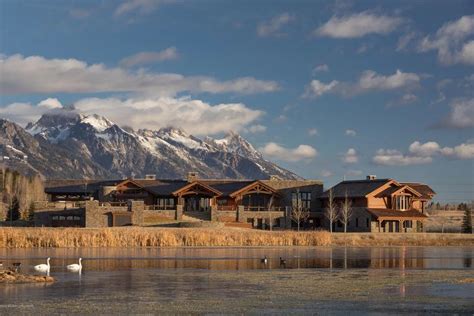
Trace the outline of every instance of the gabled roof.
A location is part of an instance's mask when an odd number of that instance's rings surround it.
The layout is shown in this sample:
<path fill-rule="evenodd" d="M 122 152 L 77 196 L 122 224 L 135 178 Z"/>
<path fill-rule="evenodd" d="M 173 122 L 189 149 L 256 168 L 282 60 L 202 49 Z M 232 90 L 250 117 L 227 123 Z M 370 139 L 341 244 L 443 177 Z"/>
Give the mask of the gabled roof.
<path fill-rule="evenodd" d="M 243 181 L 235 180 L 231 181 L 225 180 L 221 181 L 215 180 L 201 180 L 201 182 L 205 183 L 212 187 L 221 192 L 223 196 L 230 196 L 232 193 L 242 189 L 243 188 L 255 182 L 256 181 L 249 181 L 247 180 Z"/>
<path fill-rule="evenodd" d="M 413 194 L 418 197 L 421 197 L 421 193 L 420 193 L 414 189 L 409 186 L 405 185 L 401 185 L 403 186 L 393 186 L 386 189 L 380 192 L 375 195 L 377 197 L 389 197 L 398 193 L 405 190 L 409 191 Z"/>
<path fill-rule="evenodd" d="M 431 187 L 425 184 L 421 183 L 414 183 L 408 182 L 406 183 L 402 183 L 403 185 L 407 185 L 412 188 L 414 189 L 421 194 L 421 198 L 424 199 L 431 199 L 436 193 Z"/>
<path fill-rule="evenodd" d="M 240 194 L 252 189 L 252 188 L 256 187 L 263 192 L 267 191 L 272 193 L 275 194 L 278 192 L 275 189 L 270 186 L 266 184 L 261 181 L 257 180 L 238 190 L 229 195 L 232 197 L 234 197 Z"/>
<path fill-rule="evenodd" d="M 357 180 L 343 181 L 332 187 L 333 194 L 334 198 L 341 198 L 345 197 L 346 191 L 349 198 L 360 197 L 364 197 L 369 194 L 381 187 L 387 183 L 394 180 L 388 179 L 375 179 L 373 180 Z M 329 190 L 328 190 L 321 194 L 321 198 L 329 198 Z"/>
<path fill-rule="evenodd" d="M 171 194 L 176 195 L 178 195 L 193 187 L 194 186 L 200 186 L 209 191 L 213 193 L 217 196 L 223 195 L 222 194 L 222 192 L 200 181 L 194 181 L 176 190 Z"/>

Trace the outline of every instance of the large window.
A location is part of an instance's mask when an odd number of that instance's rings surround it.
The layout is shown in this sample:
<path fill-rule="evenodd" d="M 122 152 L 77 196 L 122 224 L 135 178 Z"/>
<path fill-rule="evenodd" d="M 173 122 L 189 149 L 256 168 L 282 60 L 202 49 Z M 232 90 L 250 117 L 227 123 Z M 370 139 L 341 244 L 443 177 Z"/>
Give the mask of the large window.
<path fill-rule="evenodd" d="M 406 210 L 410 208 L 410 197 L 405 195 L 400 195 L 395 197 L 395 209 L 400 210 Z"/>
<path fill-rule="evenodd" d="M 157 198 L 156 203 L 156 205 L 161 207 L 164 209 L 174 208 L 175 202 L 174 198 Z"/>
<path fill-rule="evenodd" d="M 311 209 L 311 192 L 293 192 L 292 195 L 292 200 L 293 206 L 297 206 L 300 202 L 303 208 L 308 210 Z"/>

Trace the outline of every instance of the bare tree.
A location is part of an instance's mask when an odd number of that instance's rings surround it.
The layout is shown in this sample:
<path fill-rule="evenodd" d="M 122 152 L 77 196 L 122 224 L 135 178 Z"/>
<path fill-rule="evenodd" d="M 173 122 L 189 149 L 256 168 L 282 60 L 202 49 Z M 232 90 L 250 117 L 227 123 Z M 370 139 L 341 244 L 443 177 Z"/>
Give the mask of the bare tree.
<path fill-rule="evenodd" d="M 293 198 L 292 204 L 291 219 L 295 222 L 297 223 L 297 230 L 300 231 L 300 227 L 301 223 L 307 221 L 310 215 L 310 213 L 308 209 L 304 208 L 301 198 L 299 190 L 297 190 L 295 195 Z"/>
<path fill-rule="evenodd" d="M 347 192 L 346 190 L 344 200 L 341 204 L 340 209 L 340 218 L 343 224 L 344 228 L 344 233 L 348 232 L 347 231 L 347 227 L 353 212 L 352 209 L 352 203 L 350 199 L 349 200 Z"/>
<path fill-rule="evenodd" d="M 330 231 L 332 234 L 333 230 L 333 224 L 338 218 L 337 206 L 334 200 L 334 197 L 332 187 L 329 191 L 328 203 L 326 208 L 325 211 L 325 216 L 328 220 L 330 225 Z"/>

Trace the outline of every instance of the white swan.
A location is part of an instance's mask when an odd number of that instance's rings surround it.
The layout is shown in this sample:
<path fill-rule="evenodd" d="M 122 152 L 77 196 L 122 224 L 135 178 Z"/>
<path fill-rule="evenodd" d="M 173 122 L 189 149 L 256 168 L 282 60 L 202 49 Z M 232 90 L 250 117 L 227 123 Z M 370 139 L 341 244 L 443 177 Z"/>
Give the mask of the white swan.
<path fill-rule="evenodd" d="M 81 265 L 82 258 L 79 258 L 79 264 L 73 264 L 67 265 L 67 269 L 71 271 L 80 271 L 82 268 L 82 263 Z"/>
<path fill-rule="evenodd" d="M 39 272 L 45 272 L 49 274 L 50 268 L 50 259 L 48 256 L 47 260 L 47 264 L 41 264 L 34 266 L 34 270 L 35 270 Z"/>

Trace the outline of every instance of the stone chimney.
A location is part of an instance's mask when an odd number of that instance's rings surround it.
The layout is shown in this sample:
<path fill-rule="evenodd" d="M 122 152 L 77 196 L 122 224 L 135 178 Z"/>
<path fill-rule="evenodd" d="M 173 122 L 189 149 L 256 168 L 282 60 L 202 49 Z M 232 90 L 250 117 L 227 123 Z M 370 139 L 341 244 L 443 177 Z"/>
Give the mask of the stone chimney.
<path fill-rule="evenodd" d="M 377 176 L 375 175 L 367 175 L 366 178 L 366 180 L 376 180 L 377 178 Z"/>
<path fill-rule="evenodd" d="M 198 173 L 196 172 L 188 172 L 187 177 L 187 181 L 190 183 L 198 180 Z"/>
<path fill-rule="evenodd" d="M 156 180 L 156 174 L 146 174 L 145 176 L 145 180 Z"/>

